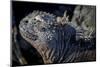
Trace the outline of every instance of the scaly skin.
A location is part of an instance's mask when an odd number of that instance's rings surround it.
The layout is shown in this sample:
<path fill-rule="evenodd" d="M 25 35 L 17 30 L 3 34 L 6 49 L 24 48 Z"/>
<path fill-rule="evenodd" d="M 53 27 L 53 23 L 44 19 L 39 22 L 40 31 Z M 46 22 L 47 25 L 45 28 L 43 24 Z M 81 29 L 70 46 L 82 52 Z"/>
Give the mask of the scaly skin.
<path fill-rule="evenodd" d="M 32 13 L 27 16 L 23 19 L 21 21 L 19 26 L 20 32 L 22 36 L 25 40 L 31 44 L 32 44 L 33 47 L 35 47 L 42 57 L 45 64 L 52 63 L 57 63 L 70 62 L 74 62 L 76 57 L 76 54 L 78 58 L 77 52 L 79 52 L 79 47 L 75 45 L 75 40 L 74 40 L 76 35 L 76 31 L 71 25 L 67 24 L 68 20 L 67 21 L 64 14 L 64 17 L 61 17 L 60 16 L 61 21 L 58 22 L 59 18 L 58 20 L 57 17 L 52 14 L 46 13 L 47 12 L 37 11 L 33 11 Z M 65 20 L 63 19 L 64 18 L 65 18 Z"/>

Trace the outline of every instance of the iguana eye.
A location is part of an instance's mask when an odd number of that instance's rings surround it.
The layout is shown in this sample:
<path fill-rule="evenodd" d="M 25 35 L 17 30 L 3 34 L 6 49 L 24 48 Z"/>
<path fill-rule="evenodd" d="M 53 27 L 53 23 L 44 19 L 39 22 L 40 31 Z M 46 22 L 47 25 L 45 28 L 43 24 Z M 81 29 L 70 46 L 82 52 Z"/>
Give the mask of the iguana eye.
<path fill-rule="evenodd" d="M 46 30 L 45 26 L 44 28 L 43 26 L 40 31 L 43 32 L 47 31 Z"/>

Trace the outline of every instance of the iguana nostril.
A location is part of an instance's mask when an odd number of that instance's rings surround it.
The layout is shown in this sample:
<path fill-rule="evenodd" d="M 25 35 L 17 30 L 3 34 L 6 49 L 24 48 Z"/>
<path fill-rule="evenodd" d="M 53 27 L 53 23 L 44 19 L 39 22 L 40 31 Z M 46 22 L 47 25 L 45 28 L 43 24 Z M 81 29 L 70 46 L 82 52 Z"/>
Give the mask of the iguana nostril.
<path fill-rule="evenodd" d="M 25 23 L 28 23 L 28 20 L 26 20 Z"/>

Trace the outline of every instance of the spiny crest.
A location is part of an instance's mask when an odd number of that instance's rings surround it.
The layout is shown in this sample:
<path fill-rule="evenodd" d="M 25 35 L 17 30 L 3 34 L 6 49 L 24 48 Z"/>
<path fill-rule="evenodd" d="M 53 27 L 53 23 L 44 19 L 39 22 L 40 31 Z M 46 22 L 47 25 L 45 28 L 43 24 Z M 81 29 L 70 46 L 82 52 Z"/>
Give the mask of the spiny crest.
<path fill-rule="evenodd" d="M 57 17 L 57 22 L 63 25 L 68 23 L 69 19 L 69 16 L 67 14 L 67 10 L 66 10 L 63 15 L 63 17 Z"/>
<path fill-rule="evenodd" d="M 34 16 L 41 15 L 47 15 L 51 17 L 55 17 L 56 16 L 50 13 L 48 13 L 44 11 L 35 10 L 30 14 Z"/>
<path fill-rule="evenodd" d="M 33 18 L 32 19 L 35 19 L 41 21 L 43 23 L 52 24 L 57 21 L 55 20 L 56 16 L 50 13 L 49 13 L 42 11 L 35 10 L 30 14 L 33 16 L 29 19 Z M 35 20 L 33 20 L 33 21 L 34 21 Z"/>

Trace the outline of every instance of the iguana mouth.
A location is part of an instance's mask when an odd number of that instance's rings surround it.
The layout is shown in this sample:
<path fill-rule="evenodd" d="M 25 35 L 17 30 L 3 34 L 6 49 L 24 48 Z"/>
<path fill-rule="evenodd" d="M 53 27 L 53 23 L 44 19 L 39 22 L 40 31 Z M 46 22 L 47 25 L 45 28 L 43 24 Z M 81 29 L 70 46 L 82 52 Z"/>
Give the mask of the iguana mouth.
<path fill-rule="evenodd" d="M 37 37 L 39 36 L 31 34 L 24 32 L 20 31 L 21 35 L 25 38 L 27 38 L 31 40 L 35 41 L 39 38 Z"/>
<path fill-rule="evenodd" d="M 38 36 L 36 35 L 33 34 L 35 33 L 29 33 L 29 31 L 25 28 L 21 27 L 20 30 L 20 34 L 21 32 L 22 37 L 26 38 L 30 38 L 29 39 L 34 41 L 37 40 Z"/>

